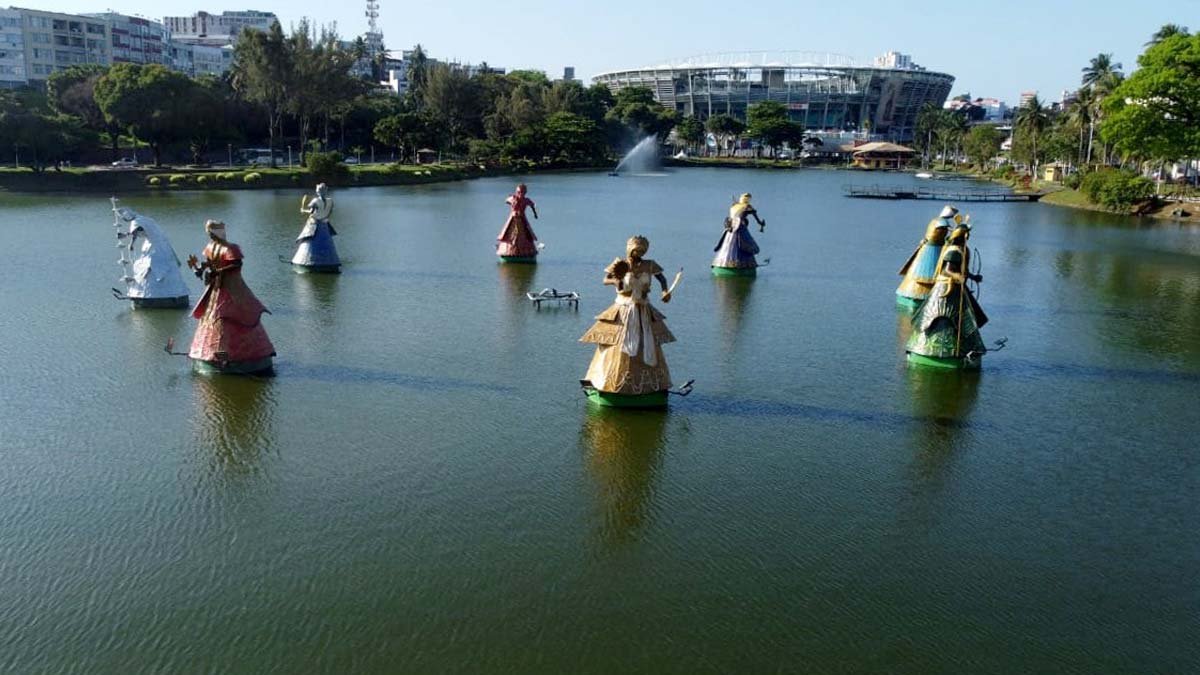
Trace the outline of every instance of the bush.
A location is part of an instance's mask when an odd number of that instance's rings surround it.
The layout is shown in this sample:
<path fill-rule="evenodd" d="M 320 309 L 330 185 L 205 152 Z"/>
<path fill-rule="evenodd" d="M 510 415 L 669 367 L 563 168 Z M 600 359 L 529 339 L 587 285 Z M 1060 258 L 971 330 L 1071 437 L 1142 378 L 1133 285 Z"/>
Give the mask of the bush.
<path fill-rule="evenodd" d="M 1079 189 L 1082 179 L 1079 173 L 1074 173 L 1066 176 L 1063 182 L 1066 187 L 1070 189 Z"/>
<path fill-rule="evenodd" d="M 171 174 L 168 179 L 170 184 L 175 185 L 185 183 L 187 180 L 187 176 L 184 174 Z"/>
<path fill-rule="evenodd" d="M 1154 194 L 1154 186 L 1153 182 L 1131 171 L 1123 170 L 1104 169 L 1090 173 L 1083 177 L 1080 183 L 1080 189 L 1090 201 L 1111 210 L 1126 210 L 1136 203 L 1149 199 Z"/>
<path fill-rule="evenodd" d="M 992 177 L 996 179 L 1005 180 L 1010 179 L 1016 171 L 1011 164 L 1003 164 L 992 171 Z"/>
<path fill-rule="evenodd" d="M 306 153 L 305 160 L 305 166 L 316 181 L 336 183 L 348 179 L 351 170 L 342 162 L 342 155 L 337 152 L 314 152 Z"/>
<path fill-rule="evenodd" d="M 199 184 L 203 184 L 208 183 L 209 177 L 205 175 L 200 175 L 196 177 L 196 182 Z"/>
<path fill-rule="evenodd" d="M 152 186 L 158 186 L 162 183 L 160 177 L 156 176 L 151 176 L 147 181 L 148 184 Z"/>
<path fill-rule="evenodd" d="M 259 172 L 249 172 L 243 176 L 243 182 L 249 184 L 256 183 L 261 180 L 262 176 Z"/>
<path fill-rule="evenodd" d="M 236 175 L 232 172 L 223 172 L 218 175 L 221 180 L 233 180 Z"/>

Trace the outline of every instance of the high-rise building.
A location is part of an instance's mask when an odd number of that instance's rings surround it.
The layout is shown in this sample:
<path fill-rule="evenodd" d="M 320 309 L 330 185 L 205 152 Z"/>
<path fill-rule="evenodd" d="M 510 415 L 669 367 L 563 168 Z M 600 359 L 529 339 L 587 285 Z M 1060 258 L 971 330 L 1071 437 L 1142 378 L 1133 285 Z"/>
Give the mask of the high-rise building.
<path fill-rule="evenodd" d="M 162 22 L 170 32 L 173 39 L 183 43 L 221 46 L 233 44 L 241 31 L 246 27 L 264 31 L 279 20 L 273 13 L 254 10 L 243 11 L 226 11 L 218 15 L 202 11 L 190 16 L 165 17 Z"/>
<path fill-rule="evenodd" d="M 12 88 L 24 85 L 27 78 L 22 17 L 19 10 L 0 8 L 0 88 Z"/>
<path fill-rule="evenodd" d="M 52 73 L 72 66 L 91 63 L 105 65 L 112 63 L 110 47 L 111 35 L 108 21 L 86 16 L 66 14 L 23 8 L 9 8 L 8 12 L 16 12 L 21 16 L 26 82 L 44 81 Z"/>
<path fill-rule="evenodd" d="M 1022 91 L 1020 95 L 1018 107 L 1025 107 L 1032 99 L 1036 97 L 1038 93 L 1037 90 L 1028 90 L 1026 91 Z"/>
<path fill-rule="evenodd" d="M 889 51 L 884 54 L 874 58 L 873 65 L 877 68 L 882 68 L 908 70 L 919 69 L 913 62 L 911 56 L 894 51 Z"/>
<path fill-rule="evenodd" d="M 102 19 L 108 23 L 111 35 L 111 59 L 113 63 L 159 64 L 170 65 L 171 61 L 168 44 L 170 39 L 169 33 L 163 24 L 148 19 L 111 12 L 84 15 L 91 18 Z"/>

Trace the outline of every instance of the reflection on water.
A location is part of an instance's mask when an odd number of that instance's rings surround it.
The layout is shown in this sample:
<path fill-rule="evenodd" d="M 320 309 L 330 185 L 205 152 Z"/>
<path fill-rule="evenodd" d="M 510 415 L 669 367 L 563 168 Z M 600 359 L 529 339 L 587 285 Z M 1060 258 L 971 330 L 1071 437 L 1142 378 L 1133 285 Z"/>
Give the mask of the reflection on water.
<path fill-rule="evenodd" d="M 318 325 L 325 327 L 333 325 L 333 320 L 335 316 L 335 306 L 337 301 L 340 275 L 336 274 L 294 274 L 292 280 L 296 311 L 306 316 L 313 317 Z"/>
<path fill-rule="evenodd" d="M 193 327 L 189 309 L 160 309 L 138 310 L 129 309 L 118 317 L 118 321 L 129 326 L 129 349 L 150 358 L 162 355 L 161 349 L 166 345 L 168 339 L 172 337 L 186 345 Z M 128 302 L 122 302 L 121 304 L 128 309 Z"/>
<path fill-rule="evenodd" d="M 929 481 L 940 485 L 949 463 L 962 443 L 961 434 L 970 433 L 969 419 L 976 401 L 981 372 L 917 367 L 908 367 L 906 373 L 910 404 L 913 410 L 914 422 L 915 469 L 921 481 Z"/>
<path fill-rule="evenodd" d="M 724 351 L 731 352 L 738 346 L 741 330 L 748 313 L 748 301 L 754 286 L 755 279 L 751 277 L 714 277 L 716 300 L 719 311 L 718 315 L 721 322 L 721 345 Z"/>
<path fill-rule="evenodd" d="M 587 454 L 587 467 L 596 484 L 598 505 L 601 511 L 601 527 L 597 537 L 603 545 L 632 541 L 645 524 L 650 512 L 655 488 L 658 482 L 667 416 L 667 411 L 638 411 L 607 408 L 589 403 L 581 434 Z"/>
<path fill-rule="evenodd" d="M 536 266 L 531 264 L 496 264 L 500 281 L 497 287 L 499 295 L 498 302 L 509 302 L 515 299 L 524 299 L 526 292 L 533 290 L 541 290 L 532 288 L 534 278 L 536 271 Z"/>
<path fill-rule="evenodd" d="M 974 406 L 981 376 L 979 371 L 922 367 L 907 367 L 906 376 L 914 417 L 927 421 L 933 426 L 951 429 L 963 428 Z"/>
<path fill-rule="evenodd" d="M 260 459 L 271 450 L 274 438 L 273 421 L 275 414 L 276 402 L 272 394 L 272 379 L 231 376 L 207 376 L 197 375 L 192 378 L 195 386 L 193 425 L 197 443 L 203 455 L 201 459 L 211 472 L 232 476 L 252 474 L 258 470 Z"/>
<path fill-rule="evenodd" d="M 896 319 L 897 349 L 899 358 L 903 358 L 906 352 L 906 348 L 907 342 L 912 333 L 914 312 L 907 308 L 897 304 L 895 311 Z"/>

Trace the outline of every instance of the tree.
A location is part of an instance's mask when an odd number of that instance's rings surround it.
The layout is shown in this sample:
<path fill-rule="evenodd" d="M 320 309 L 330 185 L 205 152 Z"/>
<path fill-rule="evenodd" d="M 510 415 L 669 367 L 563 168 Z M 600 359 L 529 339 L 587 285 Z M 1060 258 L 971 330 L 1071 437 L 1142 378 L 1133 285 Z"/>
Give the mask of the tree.
<path fill-rule="evenodd" d="M 408 58 L 407 79 L 409 84 L 407 95 L 413 107 L 419 109 L 424 106 L 424 95 L 429 69 L 428 59 L 422 46 L 418 43 L 414 48 Z"/>
<path fill-rule="evenodd" d="M 550 115 L 545 119 L 544 130 L 545 140 L 548 152 L 555 159 L 571 162 L 600 161 L 604 156 L 605 144 L 602 132 L 594 121 L 584 116 L 561 110 Z"/>
<path fill-rule="evenodd" d="M 337 34 L 324 28 L 315 42 L 310 35 L 311 27 L 306 19 L 302 19 L 286 42 L 292 71 L 288 78 L 292 84 L 286 97 L 285 109 L 294 116 L 298 123 L 300 132 L 301 163 L 308 144 L 312 122 L 317 116 L 324 116 L 327 120 L 338 104 L 354 95 L 357 83 L 349 75 L 356 59 L 352 51 L 342 49 Z"/>
<path fill-rule="evenodd" d="M 405 112 L 383 118 L 374 127 L 373 138 L 384 146 L 400 149 L 400 162 L 404 162 L 410 150 L 414 151 L 427 144 L 431 144 L 433 134 L 432 130 L 433 122 L 426 113 Z"/>
<path fill-rule="evenodd" d="M 1095 126 L 1100 120 L 1103 113 L 1098 103 L 1120 84 L 1123 78 L 1121 71 L 1122 64 L 1113 62 L 1111 53 L 1102 53 L 1092 58 L 1088 66 L 1082 69 L 1082 74 L 1081 82 L 1085 88 L 1093 89 L 1094 99 L 1097 105 L 1093 109 L 1087 151 L 1087 162 L 1091 162 Z"/>
<path fill-rule="evenodd" d="M 982 169 L 1001 151 L 1002 139 L 1000 132 L 992 125 L 979 125 L 970 129 L 963 143 L 965 152 L 975 166 Z"/>
<path fill-rule="evenodd" d="M 926 102 L 918 112 L 915 122 L 914 133 L 914 146 L 923 153 L 923 166 L 928 166 L 930 159 L 930 151 L 933 146 L 933 139 L 942 118 L 942 109 L 931 102 Z"/>
<path fill-rule="evenodd" d="M 692 150 L 703 143 L 705 139 L 705 128 L 703 123 L 697 118 L 693 116 L 689 116 L 682 119 L 676 126 L 674 131 L 678 139 L 690 150 Z"/>
<path fill-rule="evenodd" d="M 185 135 L 193 118 L 191 108 L 193 83 L 187 76 L 170 70 L 159 64 L 143 65 L 128 63 L 117 63 L 96 82 L 95 98 L 107 121 L 126 129 L 133 135 L 147 142 L 153 152 L 155 166 L 161 166 L 162 145 Z"/>
<path fill-rule="evenodd" d="M 1188 28 L 1174 23 L 1167 23 L 1152 35 L 1151 40 L 1143 45 L 1146 47 L 1154 46 L 1170 37 L 1181 35 L 1186 37 L 1190 34 Z"/>
<path fill-rule="evenodd" d="M 1049 113 L 1035 94 L 1019 109 L 1014 118 L 1014 133 L 1013 154 L 1018 160 L 1028 163 L 1035 176 L 1045 148 L 1039 148 L 1039 142 L 1050 122 Z"/>
<path fill-rule="evenodd" d="M 464 70 L 443 64 L 438 64 L 430 70 L 423 97 L 426 108 L 446 134 L 446 147 L 453 152 L 466 135 L 482 131 L 482 112 L 479 87 Z"/>
<path fill-rule="evenodd" d="M 720 114 L 709 117 L 705 124 L 706 130 L 714 135 L 718 142 L 718 157 L 729 140 L 736 138 L 746 131 L 746 125 L 742 121 L 729 115 Z"/>
<path fill-rule="evenodd" d="M 107 133 L 110 140 L 112 157 L 114 161 L 119 158 L 119 141 L 120 127 L 108 122 L 95 100 L 94 93 L 95 85 L 99 78 L 107 72 L 108 68 L 97 64 L 75 65 L 66 69 L 52 73 L 47 79 L 46 87 L 49 104 L 52 110 L 60 114 L 71 115 L 79 118 L 86 127 L 95 131 Z"/>
<path fill-rule="evenodd" d="M 615 96 L 613 104 L 606 115 L 609 119 L 623 124 L 626 128 L 641 136 L 655 135 L 661 138 L 668 134 L 674 127 L 678 116 L 676 112 L 665 108 L 655 100 L 652 90 L 645 87 L 628 87 L 620 90 Z"/>
<path fill-rule="evenodd" d="M 271 166 L 276 167 L 275 149 L 282 122 L 282 116 L 288 103 L 293 82 L 293 67 L 287 41 L 278 22 L 274 22 L 266 32 L 244 28 L 234 46 L 234 61 L 231 71 L 231 81 L 235 90 L 248 100 L 263 106 L 268 118 L 268 134 Z"/>
<path fill-rule="evenodd" d="M 1105 116 L 1101 126 L 1101 136 L 1124 153 L 1153 159 L 1162 162 L 1200 155 L 1200 35 L 1177 33 L 1163 39 L 1150 47 L 1138 59 L 1139 68 L 1103 101 Z"/>
<path fill-rule="evenodd" d="M 941 109 L 936 116 L 934 133 L 943 146 L 941 155 L 943 166 L 949 155 L 948 149 L 952 144 L 958 147 L 961 143 L 968 130 L 969 126 L 965 115 L 952 110 Z"/>
<path fill-rule="evenodd" d="M 20 150 L 34 171 L 40 173 L 50 164 L 71 157 L 83 147 L 95 142 L 95 133 L 84 127 L 79 118 L 47 110 L 44 102 L 9 92 L 0 91 L 0 144 Z"/>
<path fill-rule="evenodd" d="M 803 128 L 789 120 L 787 108 L 781 103 L 774 101 L 762 101 L 748 107 L 746 133 L 773 151 L 780 146 L 790 141 L 797 142 L 803 135 Z"/>

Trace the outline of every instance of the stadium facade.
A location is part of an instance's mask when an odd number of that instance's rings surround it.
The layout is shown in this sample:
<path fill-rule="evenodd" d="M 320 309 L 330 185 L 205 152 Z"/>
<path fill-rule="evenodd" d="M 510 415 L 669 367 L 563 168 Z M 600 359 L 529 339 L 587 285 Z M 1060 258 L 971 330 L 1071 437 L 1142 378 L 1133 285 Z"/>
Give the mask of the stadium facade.
<path fill-rule="evenodd" d="M 918 112 L 926 102 L 941 107 L 949 95 L 954 79 L 953 75 L 929 71 L 912 64 L 908 57 L 891 53 L 875 60 L 874 66 L 858 66 L 844 56 L 798 52 L 703 55 L 664 65 L 603 73 L 592 78 L 615 93 L 624 88 L 638 86 L 651 89 L 659 103 L 684 115 L 705 119 L 712 115 L 727 114 L 745 120 L 747 106 L 762 101 L 777 101 L 787 106 L 791 119 L 812 131 L 829 133 L 864 132 L 872 138 L 901 142 L 911 141 Z"/>

